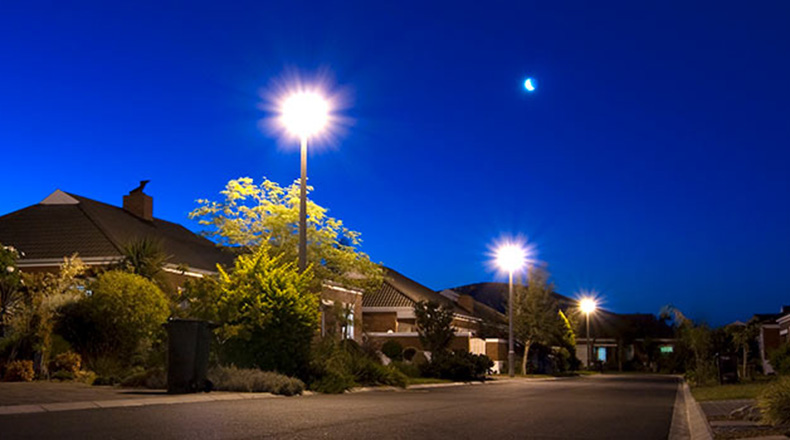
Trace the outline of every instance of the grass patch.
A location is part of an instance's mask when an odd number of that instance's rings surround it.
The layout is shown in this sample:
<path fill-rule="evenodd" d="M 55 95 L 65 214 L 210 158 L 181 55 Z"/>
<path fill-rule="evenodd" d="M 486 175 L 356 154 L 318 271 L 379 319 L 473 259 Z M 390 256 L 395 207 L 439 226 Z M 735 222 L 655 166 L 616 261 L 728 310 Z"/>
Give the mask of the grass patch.
<path fill-rule="evenodd" d="M 407 380 L 407 385 L 416 385 L 431 384 L 452 383 L 451 380 L 435 378 L 417 377 L 408 377 Z"/>
<path fill-rule="evenodd" d="M 734 384 L 692 387 L 691 390 L 692 394 L 697 401 L 733 400 L 738 399 L 756 399 L 771 382 L 769 381 L 758 381 L 754 382 L 749 382 Z"/>

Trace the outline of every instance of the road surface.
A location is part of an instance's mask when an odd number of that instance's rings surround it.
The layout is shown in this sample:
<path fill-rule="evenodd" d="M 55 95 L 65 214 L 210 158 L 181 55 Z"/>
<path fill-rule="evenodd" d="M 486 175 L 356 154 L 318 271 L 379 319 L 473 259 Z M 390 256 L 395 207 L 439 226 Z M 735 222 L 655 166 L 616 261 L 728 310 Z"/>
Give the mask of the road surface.
<path fill-rule="evenodd" d="M 605 375 L 592 377 L 538 381 L 523 381 L 402 391 L 380 391 L 333 395 L 318 395 L 287 398 L 167 405 L 0 416 L 0 439 L 198 439 L 236 439 L 269 438 L 298 439 L 321 438 L 350 439 L 506 439 L 525 438 L 548 439 L 666 439 L 669 432 L 678 380 L 674 377 L 639 375 Z"/>

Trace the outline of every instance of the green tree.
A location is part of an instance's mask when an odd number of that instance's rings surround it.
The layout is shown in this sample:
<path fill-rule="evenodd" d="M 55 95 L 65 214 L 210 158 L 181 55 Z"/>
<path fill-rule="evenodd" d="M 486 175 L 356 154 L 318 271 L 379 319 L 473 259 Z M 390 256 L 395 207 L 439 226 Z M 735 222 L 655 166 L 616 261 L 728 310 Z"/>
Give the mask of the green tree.
<path fill-rule="evenodd" d="M 6 337 L 6 327 L 16 308 L 19 303 L 21 297 L 20 293 L 21 279 L 19 271 L 17 270 L 16 263 L 19 256 L 17 251 L 13 247 L 0 245 L 0 338 Z"/>
<path fill-rule="evenodd" d="M 524 344 L 524 352 L 521 365 L 523 373 L 527 373 L 527 363 L 530 349 L 535 343 L 547 346 L 562 344 L 568 330 L 564 316 L 560 314 L 560 310 L 557 302 L 553 295 L 554 286 L 548 282 L 549 275 L 547 271 L 538 267 L 534 267 L 529 270 L 527 286 L 517 285 L 514 292 L 513 312 L 514 336 Z"/>
<path fill-rule="evenodd" d="M 222 201 L 198 200 L 199 207 L 190 213 L 190 218 L 209 228 L 203 233 L 223 245 L 237 247 L 252 251 L 265 244 L 271 256 L 282 255 L 280 262 L 296 261 L 298 253 L 299 185 L 295 182 L 286 188 L 265 178 L 261 184 L 255 184 L 251 178 L 244 177 L 229 181 L 222 193 Z M 383 278 L 381 268 L 370 260 L 368 256 L 359 250 L 361 243 L 360 234 L 347 228 L 342 221 L 328 215 L 328 210 L 308 199 L 307 206 L 307 222 L 308 262 L 315 273 L 314 281 L 332 280 L 347 285 L 364 288 L 369 291 L 377 290 Z M 307 187 L 309 193 L 313 187 Z"/>
<path fill-rule="evenodd" d="M 11 358 L 18 356 L 33 359 L 36 372 L 46 375 L 52 340 L 52 336 L 59 310 L 65 305 L 75 302 L 81 297 L 84 286 L 82 276 L 87 268 L 76 255 L 64 259 L 57 272 L 26 273 L 22 274 L 18 293 L 19 297 L 10 321 L 13 340 Z"/>
<path fill-rule="evenodd" d="M 214 321 L 220 326 L 215 330 L 220 346 L 221 361 L 241 367 L 255 367 L 265 370 L 271 370 L 290 375 L 303 375 L 309 363 L 311 344 L 317 330 L 319 321 L 319 291 L 311 289 L 312 274 L 309 270 L 300 274 L 294 261 L 282 262 L 282 255 L 272 257 L 265 243 L 253 253 L 238 256 L 231 271 L 220 268 L 218 277 L 206 277 L 185 286 L 185 296 L 190 303 L 189 312 L 193 317 Z"/>
<path fill-rule="evenodd" d="M 451 308 L 434 302 L 427 302 L 423 301 L 415 304 L 414 309 L 418 334 L 421 343 L 426 350 L 431 352 L 433 358 L 447 351 L 455 334 L 454 330 L 451 325 L 453 320 L 453 312 Z"/>
<path fill-rule="evenodd" d="M 89 287 L 90 295 L 63 309 L 63 317 L 57 331 L 65 338 L 98 370 L 107 369 L 122 369 L 141 363 L 150 355 L 151 347 L 163 340 L 164 336 L 163 325 L 170 314 L 166 296 L 157 285 L 142 276 L 121 271 L 113 270 L 101 274 Z"/>
<path fill-rule="evenodd" d="M 740 349 L 742 353 L 742 378 L 748 378 L 748 370 L 747 366 L 750 348 L 751 343 L 756 339 L 760 331 L 760 326 L 758 322 L 751 319 L 746 325 L 738 326 L 733 326 L 729 328 L 731 333 L 732 340 L 736 347 Z"/>

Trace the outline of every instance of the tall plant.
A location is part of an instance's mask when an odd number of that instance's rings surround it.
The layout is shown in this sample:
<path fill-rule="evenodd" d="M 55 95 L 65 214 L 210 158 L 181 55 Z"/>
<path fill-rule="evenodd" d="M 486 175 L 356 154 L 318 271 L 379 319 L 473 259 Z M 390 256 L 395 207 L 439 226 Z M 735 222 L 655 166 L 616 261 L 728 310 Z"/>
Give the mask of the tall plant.
<path fill-rule="evenodd" d="M 414 309 L 419 339 L 424 348 L 429 351 L 435 356 L 448 350 L 454 336 L 454 331 L 452 327 L 453 313 L 452 308 L 433 302 L 423 302 L 415 303 Z"/>
<path fill-rule="evenodd" d="M 564 340 L 569 337 L 565 316 L 560 312 L 558 304 L 553 295 L 554 286 L 548 281 L 549 275 L 545 269 L 538 267 L 534 267 L 529 270 L 527 286 L 517 286 L 514 294 L 513 313 L 515 337 L 523 343 L 524 349 L 521 365 L 523 374 L 527 372 L 527 363 L 531 347 L 535 344 L 548 345 L 562 345 Z"/>
<path fill-rule="evenodd" d="M 198 199 L 199 207 L 190 213 L 190 217 L 206 227 L 204 234 L 227 246 L 239 247 L 253 252 L 261 246 L 272 256 L 280 256 L 282 262 L 296 261 L 298 253 L 299 186 L 296 182 L 286 187 L 264 178 L 263 183 L 257 184 L 250 178 L 244 177 L 229 181 L 222 193 L 223 199 L 219 201 Z M 328 215 L 329 210 L 308 199 L 307 206 L 307 229 L 308 261 L 315 273 L 315 281 L 330 280 L 372 291 L 377 290 L 383 278 L 381 268 L 371 261 L 367 255 L 360 251 L 361 241 L 360 233 L 347 228 L 343 221 Z M 311 192 L 313 188 L 308 186 L 307 191 Z"/>

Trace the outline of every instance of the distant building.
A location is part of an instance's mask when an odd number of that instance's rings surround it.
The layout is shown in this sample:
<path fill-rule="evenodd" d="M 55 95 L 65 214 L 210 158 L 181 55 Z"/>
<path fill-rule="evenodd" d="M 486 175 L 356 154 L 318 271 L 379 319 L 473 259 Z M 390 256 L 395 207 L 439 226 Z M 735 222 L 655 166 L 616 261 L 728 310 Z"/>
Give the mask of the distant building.
<path fill-rule="evenodd" d="M 645 367 L 650 367 L 655 361 L 654 357 L 673 352 L 675 344 L 674 331 L 668 324 L 651 314 L 619 314 L 598 308 L 591 316 L 589 342 L 586 336 L 583 318 L 579 320 L 582 325 L 575 329 L 576 343 L 576 357 L 583 366 L 587 364 L 588 343 L 592 345 L 593 362 L 602 362 L 607 368 L 621 370 L 629 362 L 636 362 Z M 508 283 L 485 282 L 450 288 L 458 294 L 467 295 L 504 315 L 507 311 Z M 560 309 L 570 317 L 580 314 L 578 301 L 555 292 L 554 296 Z"/>

